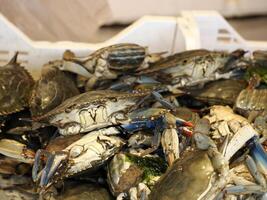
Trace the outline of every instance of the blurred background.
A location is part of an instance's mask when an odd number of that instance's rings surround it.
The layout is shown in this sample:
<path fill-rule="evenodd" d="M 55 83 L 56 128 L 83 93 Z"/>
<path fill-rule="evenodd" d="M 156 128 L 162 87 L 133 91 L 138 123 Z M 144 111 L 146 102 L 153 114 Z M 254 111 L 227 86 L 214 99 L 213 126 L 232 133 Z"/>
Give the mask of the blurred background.
<path fill-rule="evenodd" d="M 200 1 L 188 0 L 111 0 L 55 0 L 0 0 L 0 12 L 33 40 L 60 41 L 65 40 L 79 42 L 84 42 L 95 43 L 104 41 L 111 37 L 123 29 L 131 23 L 144 15 L 158 15 L 177 16 L 180 10 L 216 10 L 225 16 L 230 23 L 245 39 L 254 40 L 263 40 L 267 41 L 267 0 L 204 0 Z"/>

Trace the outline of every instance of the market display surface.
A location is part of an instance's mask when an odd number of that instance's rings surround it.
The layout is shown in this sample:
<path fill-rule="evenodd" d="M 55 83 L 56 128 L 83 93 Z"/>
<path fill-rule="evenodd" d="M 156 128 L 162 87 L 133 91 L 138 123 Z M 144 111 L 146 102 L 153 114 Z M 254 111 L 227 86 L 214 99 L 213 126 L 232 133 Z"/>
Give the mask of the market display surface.
<path fill-rule="evenodd" d="M 267 140 L 267 52 L 258 50 L 250 53 L 240 49 L 232 52 L 209 51 L 204 49 L 192 50 L 169 55 L 164 52 L 150 53 L 149 48 L 129 43 L 121 43 L 100 49 L 85 57 L 77 57 L 71 50 L 66 50 L 61 59 L 44 63 L 39 79 L 35 81 L 23 66 L 17 62 L 18 53 L 4 66 L 0 68 L 0 199 L 88 199 L 160 199 L 165 200 L 188 199 L 263 199 L 267 197 Z M 81 73 L 77 68 L 84 68 L 87 73 Z"/>

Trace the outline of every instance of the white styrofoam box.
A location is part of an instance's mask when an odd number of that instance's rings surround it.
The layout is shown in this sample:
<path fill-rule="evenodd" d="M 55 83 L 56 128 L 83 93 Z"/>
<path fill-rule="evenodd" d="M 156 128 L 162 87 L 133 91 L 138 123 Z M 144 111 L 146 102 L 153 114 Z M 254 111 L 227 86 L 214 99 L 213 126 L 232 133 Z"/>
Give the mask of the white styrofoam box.
<path fill-rule="evenodd" d="M 35 78 L 39 77 L 41 66 L 49 61 L 62 58 L 62 54 L 67 49 L 71 49 L 77 56 L 84 56 L 102 47 L 117 43 L 130 42 L 149 47 L 150 52 L 162 52 L 167 51 L 170 53 L 193 49 L 204 48 L 211 50 L 218 50 L 231 51 L 241 47 L 246 50 L 267 49 L 267 42 L 257 42 L 244 40 L 228 23 L 221 15 L 214 11 L 183 11 L 179 17 L 145 16 L 140 19 L 110 39 L 102 43 L 92 44 L 86 43 L 64 42 L 55 42 L 33 41 L 19 30 L 3 16 L 0 14 L 0 65 L 4 65 L 12 57 L 16 51 L 20 52 L 18 59 L 21 63 L 25 65 Z M 81 72 L 84 72 L 84 69 L 80 68 Z"/>
<path fill-rule="evenodd" d="M 261 14 L 267 14 L 267 4 L 266 0 L 202 0 L 198 1 L 194 0 L 134 0 L 136 1 L 128 0 L 107 0 L 112 16 L 106 23 L 115 23 L 113 22 L 122 23 L 128 23 L 140 18 L 145 15 L 159 15 L 176 16 L 180 11 L 185 10 L 215 10 L 219 12 L 224 16 L 230 17 L 231 16 L 239 16 Z"/>

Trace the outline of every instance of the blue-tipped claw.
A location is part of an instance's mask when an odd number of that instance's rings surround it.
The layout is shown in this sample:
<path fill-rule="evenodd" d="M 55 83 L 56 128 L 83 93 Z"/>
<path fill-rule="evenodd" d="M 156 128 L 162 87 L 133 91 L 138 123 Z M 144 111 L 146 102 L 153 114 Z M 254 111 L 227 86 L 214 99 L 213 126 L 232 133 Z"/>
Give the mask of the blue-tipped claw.
<path fill-rule="evenodd" d="M 34 163 L 32 170 L 32 177 L 34 182 L 38 182 L 39 180 L 39 186 L 43 189 L 49 187 L 49 182 L 53 183 L 52 182 L 51 179 L 55 174 L 58 169 L 62 166 L 62 161 L 66 160 L 67 156 L 67 153 L 65 152 L 61 152 L 51 153 L 45 150 L 44 150 L 41 149 L 36 152 Z M 47 159 L 45 167 L 39 172 L 40 166 L 43 160 L 42 156 L 48 157 L 47 158 Z M 55 179 L 56 181 L 56 178 L 52 179 L 54 180 Z"/>
<path fill-rule="evenodd" d="M 44 187 L 49 187 L 49 185 L 56 181 L 65 175 L 66 174 L 59 174 L 62 173 L 64 173 L 66 165 L 65 164 L 67 160 L 68 154 L 65 152 L 61 151 L 49 155 L 45 168 L 44 167 L 43 172 L 40 183 L 40 186 L 46 188 Z M 55 177 L 57 170 L 59 173 L 57 176 L 56 175 Z M 52 178 L 53 176 L 53 180 L 51 180 Z"/>
<path fill-rule="evenodd" d="M 162 119 L 160 118 L 156 120 L 148 120 L 146 119 L 142 121 L 143 120 L 135 121 L 130 122 L 132 123 L 121 125 L 122 129 L 123 127 L 126 131 L 131 132 L 137 131 L 139 130 L 150 129 L 154 129 L 157 125 L 157 123 L 162 122 Z"/>
<path fill-rule="evenodd" d="M 259 141 L 258 137 L 253 137 L 251 141 L 249 145 L 250 145 L 250 154 L 254 160 L 256 164 L 258 169 L 264 174 L 267 174 L 267 154 L 263 147 L 262 146 L 259 142 Z"/>
<path fill-rule="evenodd" d="M 128 124 L 124 124 L 120 126 L 126 130 L 126 131 L 131 132 L 147 129 L 155 129 L 159 124 L 163 129 L 165 125 L 164 121 L 164 117 L 161 117 L 155 120 L 144 119 L 144 120 L 133 121 Z M 176 125 L 179 126 L 184 126 L 193 127 L 193 124 L 190 122 L 185 121 L 179 118 L 176 118 Z"/>
<path fill-rule="evenodd" d="M 43 170 L 40 182 L 40 186 L 43 187 L 47 185 L 49 181 L 49 177 L 48 174 L 49 174 L 55 158 L 55 155 L 51 154 L 48 157 L 46 165 L 44 169 Z"/>
<path fill-rule="evenodd" d="M 32 170 L 32 178 L 34 182 L 38 181 L 38 177 L 39 179 L 38 175 L 39 169 L 42 162 L 42 156 L 48 156 L 49 154 L 50 153 L 45 150 L 40 149 L 36 152 L 35 156 Z"/>

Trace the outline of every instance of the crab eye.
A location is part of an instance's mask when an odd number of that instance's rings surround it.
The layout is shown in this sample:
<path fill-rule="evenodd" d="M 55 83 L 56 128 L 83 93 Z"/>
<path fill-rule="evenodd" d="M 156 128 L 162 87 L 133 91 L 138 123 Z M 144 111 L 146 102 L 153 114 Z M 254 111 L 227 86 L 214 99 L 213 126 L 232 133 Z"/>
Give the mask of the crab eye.
<path fill-rule="evenodd" d="M 75 146 L 71 148 L 70 152 L 70 156 L 71 158 L 75 158 L 81 155 L 84 149 L 84 147 L 82 146 Z"/>

